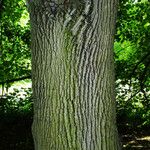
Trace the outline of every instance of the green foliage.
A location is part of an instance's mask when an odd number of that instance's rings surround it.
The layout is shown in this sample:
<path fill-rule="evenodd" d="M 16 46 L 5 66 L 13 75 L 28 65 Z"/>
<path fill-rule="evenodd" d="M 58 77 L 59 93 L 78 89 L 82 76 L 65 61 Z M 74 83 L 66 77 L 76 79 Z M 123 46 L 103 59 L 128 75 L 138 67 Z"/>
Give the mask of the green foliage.
<path fill-rule="evenodd" d="M 139 86 L 138 85 L 138 81 L 134 81 L 132 85 L 133 86 L 129 86 L 129 83 L 124 85 L 125 84 L 121 84 L 121 80 L 119 80 L 116 82 L 117 86 L 116 90 L 117 92 L 117 97 L 116 95 L 117 101 L 117 111 L 118 123 L 126 124 L 132 128 L 136 129 L 137 128 L 145 127 L 150 125 L 150 115 L 149 104 L 150 102 L 145 99 L 144 93 L 140 92 L 137 90 Z M 150 92 L 148 92 L 147 95 L 148 98 L 150 98 Z"/>
<path fill-rule="evenodd" d="M 116 75 L 117 83 L 116 81 L 117 103 L 118 121 L 129 125 L 133 128 L 146 126 L 150 125 L 150 114 L 149 110 L 150 102 L 150 41 L 149 43 L 150 35 L 150 24 L 149 22 L 150 18 L 149 13 L 150 15 L 150 2 L 147 0 L 141 0 L 137 1 L 133 0 L 124 0 L 120 2 L 118 15 L 117 28 L 117 32 L 115 42 L 115 57 L 116 71 Z"/>
<path fill-rule="evenodd" d="M 31 130 L 33 112 L 32 93 L 31 88 L 22 88 L 21 90 L 15 89 L 14 92 L 1 97 L 0 98 L 0 132 L 1 130 L 0 138 L 1 140 L 0 145 L 0 149 L 7 150 L 34 150 L 32 137 Z"/>
<path fill-rule="evenodd" d="M 25 3 L 21 0 L 16 0 L 10 1 L 6 0 L 2 0 L 2 6 L 0 10 L 0 15 L 1 13 L 0 20 L 1 21 L 0 28 L 1 28 L 0 37 L 2 42 L 0 44 L 0 55 L 1 53 L 0 60 L 0 82 L 4 82 L 8 80 L 17 78 L 23 76 L 29 75 L 30 73 L 31 68 L 30 61 L 30 51 L 29 47 L 30 43 L 30 28 L 29 23 L 27 19 L 28 18 L 28 14 L 26 10 Z"/>
<path fill-rule="evenodd" d="M 9 119 L 13 118 L 13 119 L 17 117 L 18 115 L 20 116 L 24 115 L 22 116 L 30 115 L 32 118 L 33 109 L 32 94 L 31 88 L 23 88 L 19 91 L 18 89 L 14 89 L 14 92 L 12 93 L 10 93 L 4 96 L 0 97 L 0 114 L 1 118 L 9 118 Z"/>
<path fill-rule="evenodd" d="M 145 88 L 150 89 L 150 84 L 146 81 L 149 81 L 150 79 L 150 44 L 149 40 L 150 36 L 150 24 L 149 22 L 150 18 L 149 13 L 150 15 L 150 2 L 147 0 L 140 1 L 136 2 L 132 0 L 124 0 L 120 2 L 118 16 L 117 26 L 116 43 L 115 51 L 116 57 L 116 68 L 117 72 L 121 67 L 122 69 L 118 72 L 117 73 L 117 79 L 129 80 L 133 78 L 135 78 L 139 80 L 139 85 L 141 88 L 141 90 Z M 126 59 L 121 59 L 124 57 Z"/>

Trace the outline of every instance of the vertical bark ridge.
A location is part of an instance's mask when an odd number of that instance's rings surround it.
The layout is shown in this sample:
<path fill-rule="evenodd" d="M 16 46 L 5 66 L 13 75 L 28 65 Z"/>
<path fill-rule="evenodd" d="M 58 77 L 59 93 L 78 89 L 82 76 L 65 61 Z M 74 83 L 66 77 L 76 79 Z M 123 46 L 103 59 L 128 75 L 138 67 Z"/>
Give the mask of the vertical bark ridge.
<path fill-rule="evenodd" d="M 117 137 L 115 116 L 114 85 L 114 76 L 113 55 L 112 50 L 113 44 L 114 28 L 116 13 L 116 6 L 117 0 L 96 0 L 78 1 L 69 0 L 67 5 L 63 0 L 44 1 L 36 0 L 31 5 L 31 12 L 32 42 L 32 70 L 33 86 L 34 108 L 33 137 L 34 136 L 35 150 L 119 150 L 119 146 Z"/>

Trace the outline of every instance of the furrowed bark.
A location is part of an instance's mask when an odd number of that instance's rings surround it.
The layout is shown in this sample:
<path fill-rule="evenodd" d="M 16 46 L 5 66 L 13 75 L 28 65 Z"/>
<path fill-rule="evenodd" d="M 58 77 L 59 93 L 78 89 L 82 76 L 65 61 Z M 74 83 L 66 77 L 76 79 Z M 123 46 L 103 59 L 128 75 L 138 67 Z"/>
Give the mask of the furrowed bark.
<path fill-rule="evenodd" d="M 114 73 L 113 50 L 114 33 L 116 16 L 116 9 L 117 0 L 64 0 L 43 0 L 37 0 L 30 2 L 29 6 L 31 23 L 32 45 L 32 76 L 33 88 L 34 110 L 33 134 L 35 146 L 35 150 L 119 150 L 118 138 L 116 126 L 115 101 L 114 94 Z"/>

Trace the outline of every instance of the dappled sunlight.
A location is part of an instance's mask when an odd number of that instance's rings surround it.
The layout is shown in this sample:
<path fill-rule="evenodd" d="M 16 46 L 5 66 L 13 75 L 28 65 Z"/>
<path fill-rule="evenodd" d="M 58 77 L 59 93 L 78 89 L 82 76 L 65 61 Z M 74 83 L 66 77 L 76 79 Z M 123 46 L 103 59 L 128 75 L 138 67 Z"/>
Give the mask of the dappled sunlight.
<path fill-rule="evenodd" d="M 11 85 L 11 87 L 7 88 L 9 89 L 4 88 L 3 95 L 15 92 L 15 90 L 18 90 L 21 97 L 24 97 L 23 93 L 24 94 L 22 90 L 21 89 L 27 88 L 31 88 L 32 85 L 31 80 L 25 80 L 17 82 L 16 82 Z M 2 95 L 2 87 L 0 87 L 0 95 Z"/>
<path fill-rule="evenodd" d="M 144 149 L 142 150 L 149 150 L 150 145 L 150 141 L 149 140 L 135 139 L 137 140 L 129 141 L 127 144 L 123 145 L 123 148 L 130 148 L 128 147 L 133 148 L 139 150 L 137 149 L 142 148 Z"/>

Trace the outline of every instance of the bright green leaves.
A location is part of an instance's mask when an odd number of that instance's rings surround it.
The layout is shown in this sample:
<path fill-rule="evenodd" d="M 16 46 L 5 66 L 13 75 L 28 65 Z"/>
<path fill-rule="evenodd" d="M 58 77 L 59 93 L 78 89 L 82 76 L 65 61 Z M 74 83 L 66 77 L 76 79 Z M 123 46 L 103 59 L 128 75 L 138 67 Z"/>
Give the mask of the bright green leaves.
<path fill-rule="evenodd" d="M 117 99 L 120 104 L 118 106 L 123 108 L 121 109 L 129 109 L 129 105 L 131 105 L 131 111 L 135 105 L 136 104 L 132 104 L 137 100 L 140 100 L 140 104 L 142 104 L 145 111 L 146 112 L 148 107 L 150 103 L 150 92 L 149 94 L 150 88 L 150 14 L 150 2 L 147 0 L 134 1 L 130 0 L 124 0 L 120 2 L 118 15 L 116 41 L 114 49 L 115 49 L 116 76 L 117 80 L 119 79 L 119 84 L 117 84 L 117 90 L 120 85 L 125 86 L 123 87 L 128 86 L 128 88 L 124 90 L 122 86 L 119 91 L 118 89 L 117 91 Z M 124 95 L 120 95 L 123 91 Z M 125 102 L 126 99 L 129 102 Z"/>
<path fill-rule="evenodd" d="M 30 29 L 28 15 L 25 5 L 25 3 L 21 0 L 16 0 L 10 1 L 6 0 L 2 2 L 1 17 L 1 21 L 0 26 L 1 30 L 0 34 L 1 40 L 0 48 L 1 53 L 0 62 L 0 81 L 4 82 L 8 80 L 13 79 L 30 74 L 31 65 L 30 64 L 30 52 L 29 48 L 30 42 Z"/>

